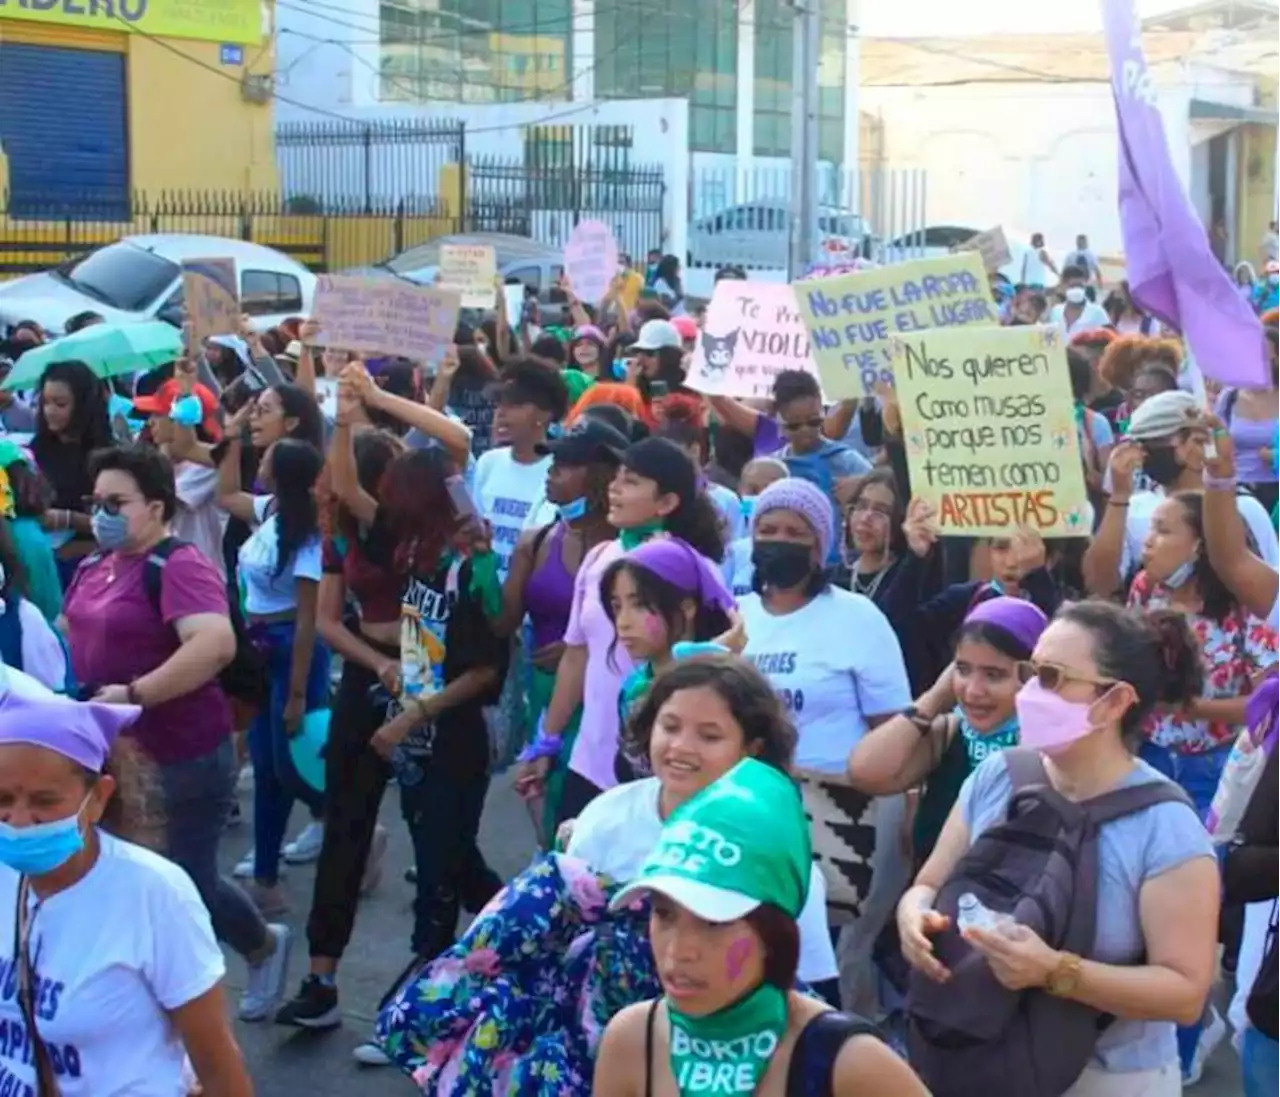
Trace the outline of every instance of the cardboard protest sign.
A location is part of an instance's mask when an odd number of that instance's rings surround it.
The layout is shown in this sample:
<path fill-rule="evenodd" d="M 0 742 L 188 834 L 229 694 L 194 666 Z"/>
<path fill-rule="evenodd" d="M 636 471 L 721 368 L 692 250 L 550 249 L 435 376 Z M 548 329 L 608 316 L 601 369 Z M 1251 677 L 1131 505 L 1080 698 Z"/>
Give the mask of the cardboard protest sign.
<path fill-rule="evenodd" d="M 458 293 L 432 286 L 421 286 L 398 280 L 378 280 L 339 275 L 320 275 L 317 280 L 314 314 L 323 329 L 316 339 L 318 345 L 337 347 L 353 351 L 401 356 L 419 361 L 438 362 L 454 339 L 460 302 Z"/>
<path fill-rule="evenodd" d="M 978 254 L 966 253 L 872 269 L 860 273 L 799 281 L 793 286 L 799 311 L 812 339 L 812 351 L 827 397 L 837 400 L 859 398 L 872 392 L 877 382 L 893 382 L 891 338 L 932 328 L 997 323 L 997 313 Z"/>
<path fill-rule="evenodd" d="M 495 305 L 496 257 L 494 247 L 487 245 L 453 245 L 440 246 L 439 288 L 459 293 L 462 308 L 490 309 Z"/>
<path fill-rule="evenodd" d="M 984 269 L 988 272 L 994 272 L 1012 261 L 1012 255 L 1002 225 L 978 234 L 959 246 L 959 252 L 976 251 L 980 255 Z"/>
<path fill-rule="evenodd" d="M 809 337 L 797 309 L 794 291 L 790 285 L 725 279 L 716 284 L 687 376 L 688 387 L 710 395 L 770 398 L 774 379 L 781 370 L 803 370 L 817 376 L 817 369 L 810 352 Z"/>
<path fill-rule="evenodd" d="M 232 334 L 238 332 L 241 310 L 235 261 L 230 258 L 199 258 L 183 261 L 182 266 L 183 300 L 186 313 L 186 330 L 188 354 L 195 354 L 210 336 Z"/>
<path fill-rule="evenodd" d="M 936 507 L 941 534 L 972 536 L 1006 535 L 1025 524 L 1045 537 L 1089 536 L 1091 525 L 1063 336 L 1056 326 L 992 327 L 973 326 L 935 329 L 893 338 L 894 370 L 912 491 Z"/>
<path fill-rule="evenodd" d="M 564 248 L 565 269 L 573 292 L 584 303 L 597 304 L 603 299 L 618 271 L 618 247 L 613 233 L 608 225 L 596 220 L 586 220 L 575 226 Z"/>

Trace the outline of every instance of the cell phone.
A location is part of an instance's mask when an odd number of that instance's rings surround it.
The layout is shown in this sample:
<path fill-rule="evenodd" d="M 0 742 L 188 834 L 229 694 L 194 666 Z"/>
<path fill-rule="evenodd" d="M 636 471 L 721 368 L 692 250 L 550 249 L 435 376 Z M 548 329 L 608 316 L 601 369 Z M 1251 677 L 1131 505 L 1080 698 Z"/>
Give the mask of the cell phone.
<path fill-rule="evenodd" d="M 458 518 L 463 521 L 478 517 L 478 512 L 462 478 L 459 474 L 446 478 L 445 486 Z"/>

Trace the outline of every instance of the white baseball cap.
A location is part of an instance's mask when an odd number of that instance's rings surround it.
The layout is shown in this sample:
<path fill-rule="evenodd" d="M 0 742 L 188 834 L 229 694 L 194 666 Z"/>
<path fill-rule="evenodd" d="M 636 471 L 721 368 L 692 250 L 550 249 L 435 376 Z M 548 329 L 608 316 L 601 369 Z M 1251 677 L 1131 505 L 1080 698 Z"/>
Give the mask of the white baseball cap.
<path fill-rule="evenodd" d="M 677 328 L 670 321 L 661 319 L 652 319 L 643 324 L 631 349 L 642 351 L 654 351 L 664 348 L 683 348 L 683 341 Z"/>

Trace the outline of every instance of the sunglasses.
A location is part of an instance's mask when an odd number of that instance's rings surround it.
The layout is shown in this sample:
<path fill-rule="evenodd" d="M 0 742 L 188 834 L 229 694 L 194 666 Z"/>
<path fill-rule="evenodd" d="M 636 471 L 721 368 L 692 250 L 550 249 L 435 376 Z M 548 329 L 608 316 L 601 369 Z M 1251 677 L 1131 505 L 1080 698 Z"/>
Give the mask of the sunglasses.
<path fill-rule="evenodd" d="M 88 512 L 98 511 L 113 516 L 119 515 L 124 507 L 138 500 L 132 497 L 111 495 L 104 497 L 90 496 L 84 497 L 82 501 L 85 508 Z"/>
<path fill-rule="evenodd" d="M 1100 689 L 1110 688 L 1118 684 L 1117 680 L 1097 677 L 1079 673 L 1059 664 L 1044 662 L 1025 661 L 1018 664 L 1018 676 L 1021 683 L 1026 684 L 1035 678 L 1046 691 L 1055 693 L 1071 682 L 1078 682 L 1088 684 Z"/>
<path fill-rule="evenodd" d="M 798 432 L 805 429 L 819 429 L 824 425 L 824 420 L 819 416 L 796 423 L 782 422 L 781 426 L 784 431 L 790 433 Z"/>

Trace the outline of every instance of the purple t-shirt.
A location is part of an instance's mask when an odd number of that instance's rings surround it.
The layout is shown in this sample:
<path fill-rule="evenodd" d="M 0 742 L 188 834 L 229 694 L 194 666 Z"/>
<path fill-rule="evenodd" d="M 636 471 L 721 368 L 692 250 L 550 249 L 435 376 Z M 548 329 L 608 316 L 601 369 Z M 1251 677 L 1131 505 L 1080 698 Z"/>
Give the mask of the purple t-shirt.
<path fill-rule="evenodd" d="M 1277 471 L 1271 463 L 1264 460 L 1261 453 L 1262 449 L 1275 450 L 1277 430 L 1277 419 L 1251 420 L 1235 414 L 1235 402 L 1239 395 L 1235 390 L 1228 389 L 1219 394 L 1214 412 L 1226 422 L 1235 448 L 1238 479 L 1243 483 L 1274 483 L 1277 479 Z"/>
<path fill-rule="evenodd" d="M 64 609 L 75 677 L 81 687 L 100 687 L 113 684 L 125 685 L 162 665 L 180 645 L 173 625 L 180 619 L 198 614 L 229 615 L 226 587 L 215 566 L 193 545 L 182 545 L 169 556 L 162 573 L 160 613 L 156 612 L 144 586 L 145 555 L 110 554 L 98 561 L 82 564 L 65 594 Z M 145 710 L 129 731 L 153 760 L 162 765 L 194 759 L 210 753 L 231 733 L 231 711 L 225 695 L 214 679 L 190 693 Z"/>
<path fill-rule="evenodd" d="M 579 732 L 571 753 L 570 768 L 601 789 L 608 789 L 617 784 L 614 767 L 620 732 L 618 700 L 622 680 L 635 666 L 621 644 L 610 652 L 615 636 L 615 630 L 602 605 L 599 592 L 600 580 L 608 566 L 625 554 L 620 542 L 613 540 L 595 548 L 584 560 L 575 577 L 573 602 L 564 638 L 566 645 L 587 647 L 583 707 Z"/>
<path fill-rule="evenodd" d="M 784 438 L 778 421 L 770 415 L 760 414 L 756 418 L 753 442 L 753 457 L 760 458 L 776 454 L 784 446 Z"/>

